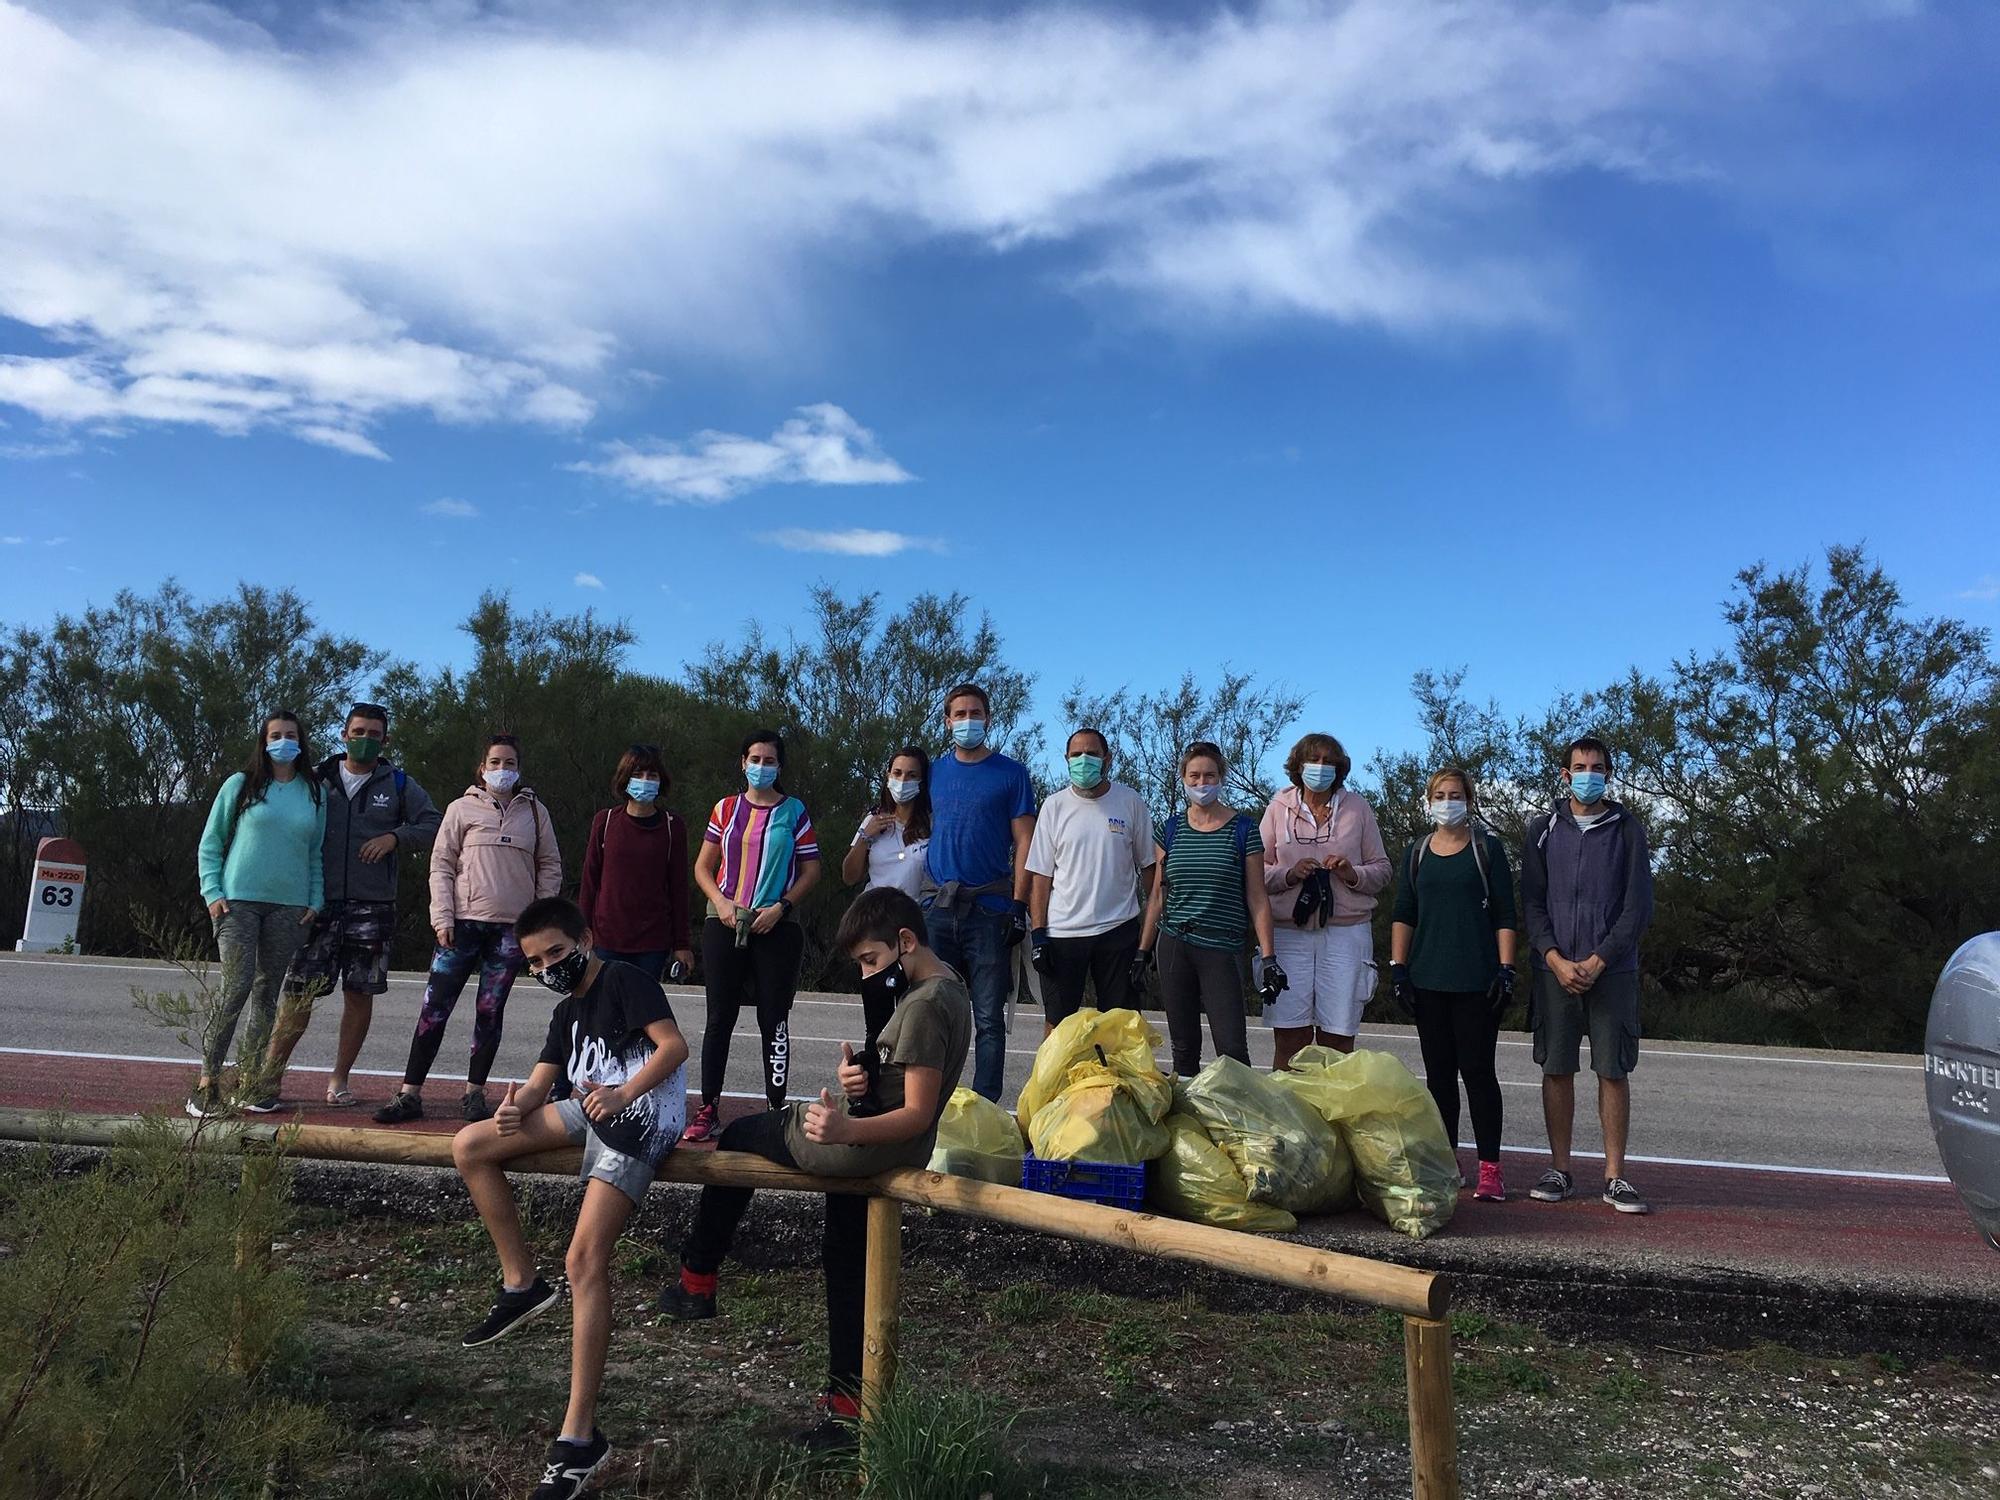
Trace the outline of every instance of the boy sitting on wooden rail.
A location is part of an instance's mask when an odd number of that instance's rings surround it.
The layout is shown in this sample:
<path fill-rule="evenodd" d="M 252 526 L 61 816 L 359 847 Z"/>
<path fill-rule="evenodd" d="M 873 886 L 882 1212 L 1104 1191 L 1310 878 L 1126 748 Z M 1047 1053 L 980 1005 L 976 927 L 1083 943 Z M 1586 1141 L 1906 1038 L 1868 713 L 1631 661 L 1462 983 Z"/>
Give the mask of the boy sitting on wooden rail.
<path fill-rule="evenodd" d="M 867 1177 L 892 1168 L 926 1165 L 933 1149 L 939 1116 L 962 1073 L 972 1033 L 970 998 L 960 978 L 928 949 L 924 913 L 908 893 L 885 885 L 863 892 L 847 910 L 835 946 L 859 963 L 866 1013 L 895 1006 L 869 1061 L 857 1061 L 846 1043 L 837 1076 L 845 1101 L 824 1089 L 817 1101 L 741 1118 L 721 1132 L 718 1150 L 748 1152 L 820 1177 Z M 852 1445 L 859 1412 L 865 1287 L 866 1198 L 851 1194 L 827 1194 L 823 1245 L 829 1346 L 828 1386 L 818 1402 L 819 1420 L 799 1438 L 814 1449 Z M 678 1321 L 715 1317 L 718 1271 L 753 1191 L 748 1187 L 704 1187 L 694 1226 L 683 1247 L 681 1276 L 660 1297 L 661 1310 Z"/>
<path fill-rule="evenodd" d="M 524 1086 L 511 1085 L 493 1117 L 462 1129 L 453 1140 L 453 1158 L 499 1254 L 502 1292 L 487 1318 L 463 1336 L 468 1349 L 497 1341 L 554 1304 L 559 1295 L 537 1272 L 503 1168 L 509 1159 L 582 1141 L 585 1190 L 565 1264 L 574 1307 L 570 1398 L 562 1429 L 550 1447 L 532 1500 L 572 1500 L 607 1461 L 611 1447 L 594 1423 L 610 1330 L 609 1263 L 613 1246 L 685 1124 L 687 1047 L 660 986 L 636 967 L 592 957 L 592 936 L 577 906 L 553 896 L 532 902 L 517 918 L 514 929 L 529 972 L 561 998 L 555 1007 L 542 1053 Z"/>

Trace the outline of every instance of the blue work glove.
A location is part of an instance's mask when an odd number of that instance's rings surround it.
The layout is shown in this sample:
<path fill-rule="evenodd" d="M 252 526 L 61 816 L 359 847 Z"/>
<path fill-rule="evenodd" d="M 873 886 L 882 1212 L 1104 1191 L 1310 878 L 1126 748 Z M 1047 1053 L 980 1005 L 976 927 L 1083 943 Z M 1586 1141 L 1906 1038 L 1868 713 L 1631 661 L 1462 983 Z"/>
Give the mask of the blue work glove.
<path fill-rule="evenodd" d="M 1031 965 L 1036 972 L 1046 977 L 1053 977 L 1054 966 L 1052 953 L 1049 946 L 1050 938 L 1046 926 L 1032 929 L 1029 939 Z"/>
<path fill-rule="evenodd" d="M 1015 900 L 1010 905 L 1010 922 L 1007 939 L 1009 948 L 1016 947 L 1027 938 L 1030 929 L 1027 907 L 1025 901 Z"/>

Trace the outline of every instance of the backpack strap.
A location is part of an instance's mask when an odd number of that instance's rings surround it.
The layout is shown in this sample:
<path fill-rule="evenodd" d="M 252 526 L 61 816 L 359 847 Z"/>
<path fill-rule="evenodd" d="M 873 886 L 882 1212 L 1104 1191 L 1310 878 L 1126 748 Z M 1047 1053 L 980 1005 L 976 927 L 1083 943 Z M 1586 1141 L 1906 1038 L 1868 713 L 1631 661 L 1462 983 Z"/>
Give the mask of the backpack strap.
<path fill-rule="evenodd" d="M 399 827 L 407 824 L 406 787 L 408 779 L 407 774 L 403 769 L 392 764 L 391 769 L 397 796 L 397 823 Z"/>
<path fill-rule="evenodd" d="M 1471 826 L 1469 842 L 1482 887 L 1482 910 L 1489 910 L 1491 894 L 1490 878 L 1485 840 L 1488 835 L 1484 825 L 1474 820 Z M 1430 844 L 1433 835 L 1427 834 L 1412 845 L 1406 860 L 1406 878 L 1414 894 L 1419 869 Z"/>

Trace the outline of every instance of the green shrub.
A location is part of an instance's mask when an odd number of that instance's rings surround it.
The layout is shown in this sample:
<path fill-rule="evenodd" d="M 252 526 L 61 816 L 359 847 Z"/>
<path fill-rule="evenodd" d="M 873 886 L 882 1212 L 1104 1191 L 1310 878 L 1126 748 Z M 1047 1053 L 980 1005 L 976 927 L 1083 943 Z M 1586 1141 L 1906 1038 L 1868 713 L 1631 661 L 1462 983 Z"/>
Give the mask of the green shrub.
<path fill-rule="evenodd" d="M 918 1390 L 914 1381 L 906 1380 L 861 1431 L 861 1454 L 864 1477 L 862 1495 L 870 1500 L 974 1500 L 1003 1491 L 1004 1443 L 1012 1421 L 985 1397 L 965 1390 Z"/>

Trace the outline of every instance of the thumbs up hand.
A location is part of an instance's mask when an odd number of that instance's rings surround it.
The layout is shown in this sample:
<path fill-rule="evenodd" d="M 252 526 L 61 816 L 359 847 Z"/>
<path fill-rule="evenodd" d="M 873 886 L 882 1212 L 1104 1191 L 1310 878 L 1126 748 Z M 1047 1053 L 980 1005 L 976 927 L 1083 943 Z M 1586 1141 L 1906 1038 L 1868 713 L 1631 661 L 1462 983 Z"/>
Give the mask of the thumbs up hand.
<path fill-rule="evenodd" d="M 833 1096 L 830 1090 L 822 1089 L 819 1099 L 807 1106 L 804 1128 L 808 1140 L 824 1144 L 840 1144 L 847 1140 L 852 1123 Z"/>
<path fill-rule="evenodd" d="M 848 1099 L 861 1099 L 867 1096 L 869 1085 L 869 1077 L 867 1071 L 855 1058 L 851 1044 L 843 1042 L 842 1047 L 842 1060 L 837 1069 L 837 1080 Z"/>
<path fill-rule="evenodd" d="M 498 1134 L 505 1136 L 515 1134 L 521 1129 L 523 1114 L 516 1100 L 516 1083 L 509 1082 L 501 1104 L 494 1111 L 493 1118 Z"/>

